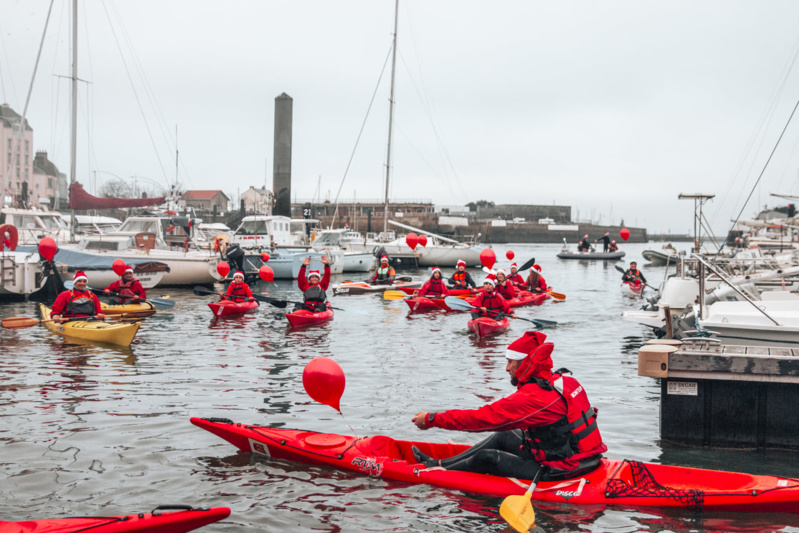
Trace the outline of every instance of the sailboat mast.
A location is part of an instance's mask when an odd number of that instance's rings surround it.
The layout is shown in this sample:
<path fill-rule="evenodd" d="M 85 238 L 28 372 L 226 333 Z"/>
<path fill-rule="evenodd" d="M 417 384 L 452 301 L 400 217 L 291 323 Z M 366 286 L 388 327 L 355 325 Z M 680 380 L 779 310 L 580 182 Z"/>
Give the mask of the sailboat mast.
<path fill-rule="evenodd" d="M 78 72 L 78 0 L 73 0 L 72 27 L 72 58 L 71 89 L 71 137 L 70 160 L 70 190 L 76 181 L 76 164 L 77 124 L 77 94 Z M 70 209 L 70 241 L 74 241 L 75 235 L 75 228 L 76 222 L 74 209 Z"/>
<path fill-rule="evenodd" d="M 384 234 L 387 232 L 388 216 L 389 188 L 390 168 L 392 139 L 392 135 L 394 100 L 395 74 L 397 43 L 397 33 L 398 11 L 399 0 L 395 1 L 395 21 L 393 37 L 391 78 L 390 99 L 387 154 L 386 171 L 385 196 L 384 205 L 384 226 L 383 230 Z"/>

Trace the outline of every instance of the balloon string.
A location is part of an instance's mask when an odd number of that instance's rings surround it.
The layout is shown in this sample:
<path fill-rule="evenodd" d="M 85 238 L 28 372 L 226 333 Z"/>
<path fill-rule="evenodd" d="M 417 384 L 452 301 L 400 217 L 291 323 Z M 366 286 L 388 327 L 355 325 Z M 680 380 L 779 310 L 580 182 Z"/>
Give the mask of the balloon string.
<path fill-rule="evenodd" d="M 342 417 L 342 418 L 345 422 L 356 438 L 360 438 L 352 427 L 346 419 L 341 411 L 339 411 L 339 413 Z"/>

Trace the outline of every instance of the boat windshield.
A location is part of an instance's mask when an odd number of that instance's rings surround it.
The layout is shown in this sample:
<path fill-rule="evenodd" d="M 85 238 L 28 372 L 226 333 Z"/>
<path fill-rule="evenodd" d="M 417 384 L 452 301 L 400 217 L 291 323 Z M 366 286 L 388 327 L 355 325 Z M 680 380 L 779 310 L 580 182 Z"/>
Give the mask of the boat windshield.
<path fill-rule="evenodd" d="M 323 232 L 313 243 L 314 246 L 337 246 L 339 243 L 341 234 L 338 232 L 333 233 Z"/>
<path fill-rule="evenodd" d="M 67 229 L 67 224 L 60 217 L 52 216 L 40 216 L 40 219 L 46 228 L 56 230 Z"/>
<path fill-rule="evenodd" d="M 268 235 L 267 222 L 264 220 L 251 220 L 247 221 L 244 221 L 239 228 L 234 232 L 238 235 Z"/>
<path fill-rule="evenodd" d="M 37 221 L 39 218 L 35 216 L 23 215 L 14 217 L 19 219 L 16 220 L 14 225 L 21 229 L 40 229 L 41 225 Z"/>
<path fill-rule="evenodd" d="M 118 230 L 119 232 L 126 233 L 150 233 L 158 235 L 159 234 L 158 227 L 158 221 L 154 220 L 140 220 L 127 219 Z"/>

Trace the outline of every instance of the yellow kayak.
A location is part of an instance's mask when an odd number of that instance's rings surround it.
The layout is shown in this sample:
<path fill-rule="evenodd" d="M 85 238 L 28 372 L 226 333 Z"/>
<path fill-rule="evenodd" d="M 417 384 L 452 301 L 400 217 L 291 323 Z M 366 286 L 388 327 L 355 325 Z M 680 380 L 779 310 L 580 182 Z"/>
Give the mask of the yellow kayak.
<path fill-rule="evenodd" d="M 42 322 L 49 330 L 62 336 L 124 346 L 130 345 L 141 324 L 140 322 L 128 323 L 106 323 L 102 321 L 92 321 L 76 320 L 60 324 L 49 322 Z M 43 304 L 39 304 L 43 320 L 50 320 L 51 309 Z"/>
<path fill-rule="evenodd" d="M 133 313 L 137 312 L 155 310 L 155 306 L 148 301 L 138 303 L 120 304 L 116 305 L 108 304 L 101 302 L 101 307 L 105 315 L 113 315 L 127 313 Z"/>

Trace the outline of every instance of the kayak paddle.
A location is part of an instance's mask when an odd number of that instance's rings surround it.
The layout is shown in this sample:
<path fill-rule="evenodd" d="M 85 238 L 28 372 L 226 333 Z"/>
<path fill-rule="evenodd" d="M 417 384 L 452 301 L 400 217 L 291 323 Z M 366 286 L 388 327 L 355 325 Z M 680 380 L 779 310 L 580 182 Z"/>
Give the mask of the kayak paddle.
<path fill-rule="evenodd" d="M 53 319 L 44 320 L 26 317 L 11 317 L 2 320 L 0 323 L 4 328 L 11 329 L 22 329 L 31 327 L 44 322 L 53 322 Z M 76 319 L 67 319 L 71 321 Z"/>
<path fill-rule="evenodd" d="M 401 300 L 408 296 L 410 296 L 405 293 L 400 291 L 392 290 L 388 290 L 383 293 L 383 298 L 387 300 Z"/>
<path fill-rule="evenodd" d="M 619 266 L 618 265 L 614 265 L 614 266 L 620 273 L 625 274 L 626 271 Z"/>
<path fill-rule="evenodd" d="M 566 299 L 566 295 L 561 293 L 554 292 L 550 290 L 545 293 L 548 294 L 553 298 L 556 300 L 561 300 L 561 301 Z"/>
<path fill-rule="evenodd" d="M 480 309 L 472 305 L 465 301 L 455 297 L 447 297 L 443 300 L 451 309 L 463 311 L 478 310 Z M 548 320 L 523 318 L 516 316 L 517 319 L 533 323 L 534 324 L 539 327 L 556 326 L 557 322 Z"/>
<path fill-rule="evenodd" d="M 531 484 L 524 495 L 514 495 L 506 497 L 503 501 L 500 507 L 500 515 L 512 528 L 521 533 L 526 533 L 535 526 L 535 513 L 531 501 L 532 494 L 541 475 L 543 467 L 540 467 Z"/>
<path fill-rule="evenodd" d="M 276 307 L 282 308 L 286 308 L 288 304 L 300 305 L 301 306 L 305 304 L 302 302 L 292 301 L 258 295 L 253 295 L 255 300 L 267 303 Z M 357 314 L 367 315 L 368 311 L 357 309 L 349 309 L 331 306 L 329 306 L 330 309 L 354 313 Z"/>
<path fill-rule="evenodd" d="M 164 309 L 170 309 L 174 308 L 176 304 L 173 300 L 166 298 L 148 298 L 146 301 L 150 302 L 156 307 Z M 74 288 L 74 281 L 69 280 L 64 282 L 64 287 L 70 290 Z M 90 290 L 94 291 L 95 293 L 102 292 L 92 288 L 86 287 Z M 111 293 L 109 294 L 119 296 L 119 293 Z"/>

